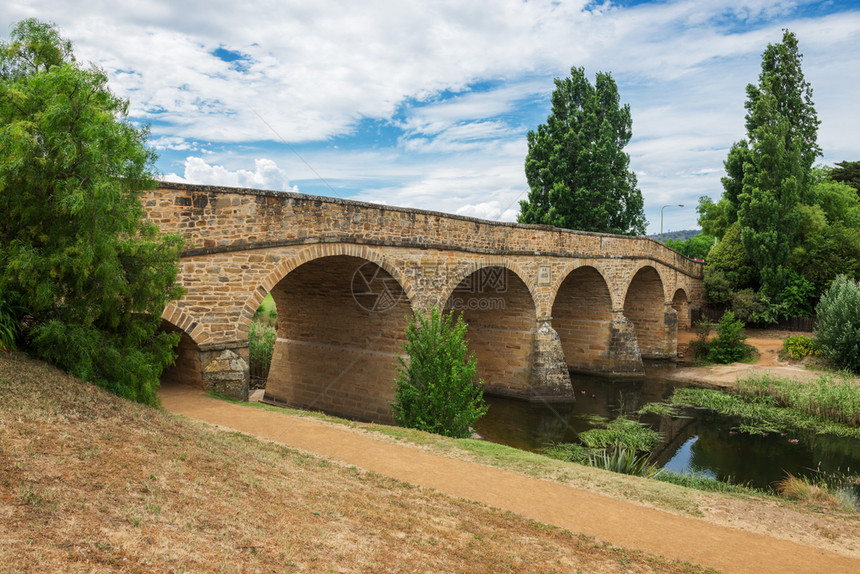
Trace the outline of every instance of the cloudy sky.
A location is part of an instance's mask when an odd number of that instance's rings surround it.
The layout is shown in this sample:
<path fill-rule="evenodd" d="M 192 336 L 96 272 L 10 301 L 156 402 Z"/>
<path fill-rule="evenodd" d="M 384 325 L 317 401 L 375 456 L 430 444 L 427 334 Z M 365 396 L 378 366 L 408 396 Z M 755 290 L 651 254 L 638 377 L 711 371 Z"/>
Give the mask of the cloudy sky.
<path fill-rule="evenodd" d="M 720 198 L 722 163 L 732 143 L 743 137 L 745 85 L 757 81 L 762 51 L 788 28 L 797 35 L 820 120 L 819 142 L 824 152 L 821 163 L 860 160 L 860 120 L 856 95 L 860 90 L 860 8 L 858 1 L 727 0 L 621 1 L 409 0 L 350 1 L 92 0 L 5 0 L 0 8 L 3 36 L 16 21 L 33 16 L 56 23 L 73 43 L 78 60 L 94 62 L 110 74 L 112 90 L 130 100 L 133 120 L 149 123 L 163 178 L 194 183 L 286 190 L 445 211 L 491 219 L 514 220 L 528 189 L 523 169 L 527 132 L 546 120 L 554 78 L 568 75 L 571 66 L 584 67 L 591 80 L 597 71 L 611 71 L 633 116 L 633 139 L 626 149 L 644 196 L 650 234 L 660 232 L 660 208 L 666 204 L 664 230 L 697 228 L 695 206 L 700 195 Z"/>

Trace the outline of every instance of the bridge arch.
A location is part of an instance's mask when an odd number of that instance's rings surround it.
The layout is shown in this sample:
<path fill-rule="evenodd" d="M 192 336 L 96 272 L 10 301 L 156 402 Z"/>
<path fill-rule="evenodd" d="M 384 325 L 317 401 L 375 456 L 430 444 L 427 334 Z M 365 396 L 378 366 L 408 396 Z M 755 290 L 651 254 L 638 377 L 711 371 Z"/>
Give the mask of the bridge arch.
<path fill-rule="evenodd" d="M 401 351 L 412 307 L 408 293 L 396 276 L 397 270 L 381 257 L 374 257 L 375 261 L 357 254 L 373 255 L 370 250 L 363 250 L 358 246 L 343 246 L 335 249 L 311 249 L 280 265 L 277 271 L 282 277 L 269 287 L 278 311 L 278 333 L 265 394 L 266 400 L 371 421 L 388 422 L 392 420 L 390 402 L 394 400 L 395 359 Z"/>
<path fill-rule="evenodd" d="M 320 258 L 335 256 L 347 256 L 359 258 L 376 265 L 390 275 L 398 284 L 409 301 L 413 300 L 415 291 L 414 287 L 398 266 L 394 265 L 391 259 L 386 257 L 377 251 L 364 245 L 339 243 L 335 244 L 319 244 L 303 249 L 292 256 L 283 259 L 272 269 L 252 292 L 244 304 L 241 316 L 239 328 L 240 337 L 247 337 L 250 324 L 256 311 L 268 293 L 293 270 L 304 264 Z"/>
<path fill-rule="evenodd" d="M 202 376 L 201 354 L 199 346 L 188 333 L 177 325 L 162 316 L 161 331 L 169 333 L 178 333 L 180 337 L 179 344 L 174 348 L 175 358 L 173 364 L 165 367 L 160 376 L 160 386 L 164 387 L 180 385 L 203 389 L 207 388 Z"/>
<path fill-rule="evenodd" d="M 578 370 L 597 371 L 609 369 L 611 328 L 611 322 L 613 318 L 612 298 L 608 283 L 602 273 L 596 267 L 584 265 L 572 269 L 557 286 L 553 298 L 551 311 L 552 325 L 559 337 L 567 366 Z"/>
<path fill-rule="evenodd" d="M 654 266 L 645 264 L 640 266 L 630 280 L 625 296 L 623 315 L 633 323 L 640 352 L 643 358 L 666 357 L 669 335 L 666 322 L 666 308 L 664 290 L 664 282 L 659 272 Z"/>
<path fill-rule="evenodd" d="M 201 325 L 186 313 L 177 307 L 175 302 L 171 302 L 162 313 L 162 321 L 161 330 L 168 333 L 179 333 L 181 339 L 174 351 L 176 355 L 174 362 L 163 370 L 160 377 L 160 386 L 184 385 L 203 389 L 208 388 L 203 378 L 201 359 L 200 345 L 207 343 L 210 339 L 209 334 L 204 331 Z"/>
<path fill-rule="evenodd" d="M 537 309 L 532 289 L 522 277 L 522 269 L 516 269 L 504 261 L 487 261 L 475 265 L 454 275 L 444 293 L 448 293 L 444 309 L 461 313 L 468 325 L 467 336 L 470 348 L 476 356 L 479 377 L 484 380 L 486 390 L 491 393 L 515 396 L 529 396 L 532 384 L 531 376 L 537 324 Z"/>
<path fill-rule="evenodd" d="M 690 300 L 688 295 L 684 289 L 680 287 L 676 289 L 672 299 L 672 307 L 677 313 L 678 328 L 688 329 L 691 327 L 690 304 Z"/>

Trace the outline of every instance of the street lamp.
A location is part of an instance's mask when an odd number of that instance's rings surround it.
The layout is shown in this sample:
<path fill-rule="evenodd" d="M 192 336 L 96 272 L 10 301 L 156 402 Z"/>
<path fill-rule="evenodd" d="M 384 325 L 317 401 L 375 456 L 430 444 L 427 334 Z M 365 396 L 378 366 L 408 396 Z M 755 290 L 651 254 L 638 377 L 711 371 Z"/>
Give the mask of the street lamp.
<path fill-rule="evenodd" d="M 662 244 L 663 242 L 663 210 L 667 207 L 673 207 L 673 205 L 663 205 L 661 209 L 661 229 L 660 238 Z M 677 207 L 683 208 L 685 206 L 682 204 L 677 204 Z"/>

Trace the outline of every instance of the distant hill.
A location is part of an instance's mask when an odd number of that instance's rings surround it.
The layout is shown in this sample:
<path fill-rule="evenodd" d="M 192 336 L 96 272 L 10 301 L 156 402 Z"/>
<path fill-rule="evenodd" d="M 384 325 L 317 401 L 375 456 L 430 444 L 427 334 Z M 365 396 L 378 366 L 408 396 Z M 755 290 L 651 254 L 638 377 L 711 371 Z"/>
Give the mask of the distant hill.
<path fill-rule="evenodd" d="M 695 229 L 691 230 L 685 230 L 666 232 L 663 233 L 663 239 L 686 240 L 700 234 L 702 230 Z M 647 237 L 660 241 L 661 238 L 659 233 L 655 234 L 649 235 Z"/>

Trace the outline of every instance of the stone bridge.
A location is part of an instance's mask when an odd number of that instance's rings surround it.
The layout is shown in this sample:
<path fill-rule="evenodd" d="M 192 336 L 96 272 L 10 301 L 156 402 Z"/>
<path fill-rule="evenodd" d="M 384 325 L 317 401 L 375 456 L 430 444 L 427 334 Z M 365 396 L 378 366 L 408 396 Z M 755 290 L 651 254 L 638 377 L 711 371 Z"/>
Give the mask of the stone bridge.
<path fill-rule="evenodd" d="M 278 335 L 265 396 L 270 401 L 374 421 L 390 422 L 396 361 L 411 314 L 438 305 L 462 311 L 469 326 L 468 338 L 487 392 L 531 399 L 570 399 L 573 394 L 568 370 L 631 375 L 643 373 L 642 359 L 675 357 L 678 327 L 689 325 L 690 309 L 700 305 L 702 265 L 648 238 L 569 231 L 550 227 L 484 221 L 455 215 L 290 193 L 164 183 L 143 195 L 148 217 L 165 231 L 179 233 L 187 239 L 179 274 L 187 295 L 163 310 L 164 329 L 182 332 L 176 365 L 164 372 L 163 381 L 179 380 L 246 400 L 248 392 L 248 332 L 254 313 L 268 292 L 277 304 Z"/>

